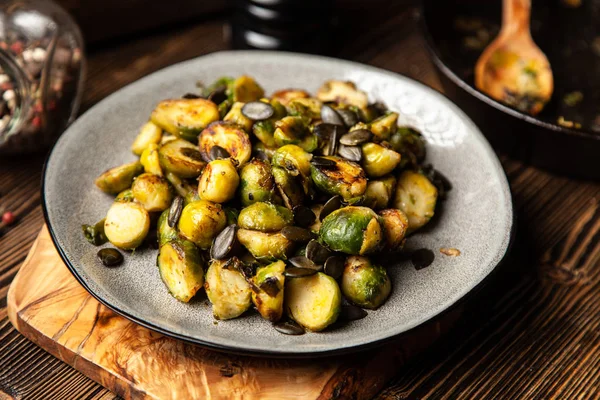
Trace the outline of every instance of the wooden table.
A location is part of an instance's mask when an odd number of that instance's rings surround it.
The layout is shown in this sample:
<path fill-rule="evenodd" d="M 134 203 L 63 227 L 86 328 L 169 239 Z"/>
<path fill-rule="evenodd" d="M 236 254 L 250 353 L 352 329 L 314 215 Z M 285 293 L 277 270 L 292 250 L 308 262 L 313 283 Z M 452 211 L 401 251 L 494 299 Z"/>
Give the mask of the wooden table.
<path fill-rule="evenodd" d="M 556 176 L 501 157 L 512 188 L 518 220 L 518 227 L 513 254 L 489 287 L 468 304 L 468 312 L 445 338 L 397 372 L 396 377 L 380 395 L 379 399 L 471 398 L 599 399 L 600 392 L 600 185 Z M 113 399 L 113 394 L 29 342 L 13 329 L 6 316 L 7 289 L 43 223 L 40 201 L 40 182 L 43 157 L 0 159 L 0 206 L 17 213 L 18 223 L 0 235 L 0 399 L 43 399 L 50 398 Z M 223 34 L 224 17 L 216 16 L 209 20 L 94 48 L 89 53 L 89 71 L 83 105 L 84 111 L 115 90 L 151 72 L 173 63 L 228 47 Z M 341 40 L 335 55 L 402 73 L 437 88 L 439 84 L 411 11 L 395 2 L 364 16 L 357 7 L 345 10 L 350 20 L 361 21 L 360 28 L 352 24 L 340 34 Z"/>

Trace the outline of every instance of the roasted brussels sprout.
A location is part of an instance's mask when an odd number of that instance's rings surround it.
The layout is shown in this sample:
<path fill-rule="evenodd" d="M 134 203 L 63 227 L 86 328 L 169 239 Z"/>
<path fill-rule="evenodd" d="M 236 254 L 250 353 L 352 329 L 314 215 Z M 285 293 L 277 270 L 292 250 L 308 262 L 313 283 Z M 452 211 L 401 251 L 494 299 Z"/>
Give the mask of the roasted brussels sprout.
<path fill-rule="evenodd" d="M 187 198 L 188 194 L 192 191 L 196 191 L 196 196 L 197 194 L 196 189 L 190 183 L 171 172 L 166 172 L 165 177 L 173 187 L 178 195 Z"/>
<path fill-rule="evenodd" d="M 295 99 L 307 98 L 311 97 L 309 93 L 303 90 L 297 89 L 286 89 L 282 90 L 279 90 L 273 93 L 272 98 L 278 100 L 281 104 L 286 105 L 291 101 Z"/>
<path fill-rule="evenodd" d="M 280 260 L 266 266 L 258 269 L 253 279 L 254 285 L 252 295 L 252 300 L 262 317 L 272 322 L 275 322 L 281 319 L 283 312 L 284 290 L 285 277 L 283 273 L 285 269 L 285 263 Z"/>
<path fill-rule="evenodd" d="M 140 160 L 145 172 L 153 174 L 159 176 L 164 176 L 160 165 L 159 155 L 158 151 L 160 147 L 156 144 L 152 143 L 143 151 L 141 155 Z"/>
<path fill-rule="evenodd" d="M 162 136 L 162 129 L 150 121 L 143 125 L 133 144 L 132 145 L 131 149 L 133 153 L 139 156 L 143 153 L 145 149 L 152 144 L 157 145 L 160 143 Z"/>
<path fill-rule="evenodd" d="M 293 248 L 293 242 L 284 237 L 280 232 L 270 233 L 263 232 L 244 229 L 238 229 L 237 234 L 238 241 L 257 259 L 278 260 L 285 260 L 288 256 L 292 254 Z"/>
<path fill-rule="evenodd" d="M 161 214 L 158 220 L 157 227 L 157 234 L 159 247 L 160 247 L 169 242 L 178 239 L 179 236 L 176 228 L 169 226 L 168 221 L 169 214 L 170 210 L 166 208 Z"/>
<path fill-rule="evenodd" d="M 157 211 L 162 211 L 168 208 L 173 200 L 173 194 L 170 186 L 167 180 L 159 176 L 148 173 L 145 173 L 138 176 L 134 181 L 131 188 L 133 196 L 139 203 L 143 205 L 146 210 L 150 212 Z"/>
<path fill-rule="evenodd" d="M 372 121 L 369 125 L 371 131 L 380 141 L 385 140 L 389 140 L 393 134 L 397 131 L 398 125 L 397 127 L 398 113 L 394 112 L 389 112 L 384 115 Z"/>
<path fill-rule="evenodd" d="M 385 243 L 384 250 L 397 251 L 401 249 L 404 243 L 404 239 L 408 230 L 409 225 L 407 216 L 400 209 L 384 209 L 379 212 L 379 214 L 382 218 L 384 237 Z"/>
<path fill-rule="evenodd" d="M 270 120 L 266 120 L 262 121 L 258 121 L 253 125 L 252 130 L 253 134 L 266 146 L 272 148 L 277 146 L 274 138 L 275 126 L 274 121 Z"/>
<path fill-rule="evenodd" d="M 151 115 L 151 120 L 155 125 L 176 136 L 191 142 L 195 142 L 198 136 L 206 126 L 215 121 L 219 120 L 220 116 L 219 111 L 216 104 L 209 100 L 200 98 L 196 99 L 181 99 L 165 100 L 159 103 Z"/>
<path fill-rule="evenodd" d="M 206 164 L 203 160 L 201 155 L 196 146 L 185 140 L 181 139 L 177 139 L 164 144 L 159 149 L 159 160 L 162 167 L 165 171 L 169 171 L 182 178 L 194 178 L 200 175 L 202 170 Z"/>
<path fill-rule="evenodd" d="M 375 143 L 366 143 L 362 145 L 363 158 L 362 165 L 369 176 L 375 178 L 389 174 L 397 167 L 401 159 L 401 155 L 393 150 Z"/>
<path fill-rule="evenodd" d="M 252 150 L 252 146 L 248 136 L 240 126 L 231 122 L 219 121 L 211 124 L 203 130 L 199 137 L 199 148 L 205 160 L 210 160 L 210 152 L 213 146 L 218 145 L 227 151 L 237 161 L 240 166 L 245 164 L 250 158 Z"/>
<path fill-rule="evenodd" d="M 391 199 L 393 198 L 396 185 L 396 179 L 392 174 L 378 179 L 369 181 L 361 205 L 369 207 L 373 209 L 382 209 L 387 207 Z"/>
<path fill-rule="evenodd" d="M 355 255 L 361 255 L 373 252 L 378 250 L 383 239 L 381 219 L 374 211 L 366 207 L 348 206 L 337 210 L 328 215 L 322 222 L 319 233 L 321 240 L 333 250 Z"/>
<path fill-rule="evenodd" d="M 278 120 L 275 124 L 274 139 L 276 146 L 280 147 L 289 144 L 295 144 L 302 148 L 308 152 L 312 152 L 317 148 L 318 142 L 317 136 L 310 131 L 304 118 L 295 116 L 288 116 Z"/>
<path fill-rule="evenodd" d="M 240 182 L 239 189 L 242 205 L 247 206 L 258 201 L 271 201 L 275 188 L 275 184 L 273 176 L 271 172 L 271 168 L 267 162 L 257 159 L 253 159 L 242 167 L 240 171 Z"/>
<path fill-rule="evenodd" d="M 146 209 L 141 205 L 135 202 L 114 202 L 111 206 L 107 213 L 104 226 L 104 232 L 109 241 L 115 246 L 124 249 L 134 249 L 141 245 L 148 233 L 150 226 L 150 217 Z"/>
<path fill-rule="evenodd" d="M 249 309 L 251 302 L 251 287 L 242 274 L 225 260 L 213 260 L 210 265 L 206 274 L 205 287 L 208 298 L 212 305 L 213 314 L 216 319 L 223 320 L 235 318 L 239 316 Z"/>
<path fill-rule="evenodd" d="M 358 164 L 348 161 L 336 156 L 328 156 L 323 158 L 334 161 L 336 165 L 316 165 L 314 162 L 311 166 L 311 176 L 314 183 L 320 190 L 333 195 L 338 194 L 347 201 L 354 198 L 361 196 L 365 193 L 367 186 L 367 180 L 364 171 Z"/>
<path fill-rule="evenodd" d="M 321 117 L 321 111 L 322 102 L 317 99 L 313 98 L 300 98 L 291 100 L 287 105 L 286 108 L 288 115 L 293 116 L 297 116 L 302 117 L 308 120 L 319 120 Z"/>
<path fill-rule="evenodd" d="M 157 262 L 160 275 L 171 295 L 178 300 L 184 302 L 189 302 L 194 295 L 201 289 L 204 283 L 204 262 L 199 250 L 192 242 L 185 240 L 177 239 L 168 242 L 160 247 Z"/>
<path fill-rule="evenodd" d="M 253 101 L 257 101 L 264 97 L 264 91 L 253 78 L 244 75 L 237 78 L 233 83 L 233 101 L 247 103 Z"/>
<path fill-rule="evenodd" d="M 357 305 L 364 308 L 375 309 L 382 305 L 388 297 L 391 291 L 391 282 L 385 269 L 381 266 L 373 265 L 368 258 L 359 256 L 352 256 L 347 258 L 344 269 L 341 282 L 341 289 L 344 295 L 348 300 Z"/>
<path fill-rule="evenodd" d="M 254 121 L 247 117 L 243 115 L 241 110 L 245 103 L 237 102 L 232 105 L 232 106 L 227 114 L 223 119 L 225 121 L 229 121 L 234 123 L 240 126 L 247 132 L 251 132 Z"/>
<path fill-rule="evenodd" d="M 256 230 L 264 232 L 271 232 L 280 231 L 283 227 L 291 225 L 293 222 L 293 215 L 291 211 L 284 207 L 264 202 L 255 202 L 255 203 L 241 210 L 237 223 L 239 227 L 243 229 Z"/>
<path fill-rule="evenodd" d="M 217 203 L 223 203 L 233 198 L 239 185 L 240 179 L 235 166 L 231 159 L 220 159 L 209 162 L 204 169 L 199 179 L 198 192 L 200 198 Z"/>
<path fill-rule="evenodd" d="M 342 298 L 340 289 L 336 281 L 331 277 L 323 273 L 319 272 L 313 275 L 299 278 L 287 279 L 285 283 L 284 304 L 289 317 L 305 328 L 311 331 L 321 331 L 336 321 L 340 311 L 342 302 Z"/>
<path fill-rule="evenodd" d="M 390 144 L 394 150 L 402 155 L 402 158 L 399 167 L 404 168 L 408 166 L 415 167 L 421 163 L 425 158 L 426 153 L 425 142 L 420 132 L 413 128 L 407 127 L 399 127 L 396 133 L 393 134 L 389 140 Z"/>
<path fill-rule="evenodd" d="M 408 219 L 409 227 L 409 231 L 414 231 L 424 225 L 433 217 L 437 200 L 437 189 L 425 176 L 419 173 L 408 170 L 399 175 L 393 207 L 399 209 L 405 213 Z"/>
<path fill-rule="evenodd" d="M 213 238 L 225 228 L 227 221 L 226 215 L 220 204 L 204 200 L 199 200 L 189 203 L 184 207 L 180 217 L 178 225 L 179 231 L 184 237 L 194 243 L 202 249 L 206 249 L 210 248 Z"/>
<path fill-rule="evenodd" d="M 302 148 L 296 145 L 285 145 L 276 150 L 271 160 L 272 165 L 284 168 L 289 172 L 293 174 L 293 171 L 299 171 L 303 176 L 308 177 L 310 174 L 310 161 L 313 155 L 307 152 Z"/>
<path fill-rule="evenodd" d="M 304 187 L 305 180 L 299 175 L 295 176 L 290 173 L 284 168 L 273 166 L 272 171 L 276 185 L 286 207 L 292 209 L 296 206 L 302 204 L 305 198 L 306 193 Z"/>
<path fill-rule="evenodd" d="M 116 194 L 130 187 L 135 177 L 143 172 L 143 166 L 138 160 L 121 166 L 110 169 L 101 174 L 95 181 L 96 186 L 104 192 L 111 194 Z"/>
<path fill-rule="evenodd" d="M 353 82 L 345 81 L 330 80 L 324 83 L 319 89 L 317 93 L 317 98 L 323 102 L 333 102 L 346 104 L 355 106 L 359 108 L 365 108 L 368 104 L 368 98 L 366 93 L 357 89 L 355 84 Z"/>

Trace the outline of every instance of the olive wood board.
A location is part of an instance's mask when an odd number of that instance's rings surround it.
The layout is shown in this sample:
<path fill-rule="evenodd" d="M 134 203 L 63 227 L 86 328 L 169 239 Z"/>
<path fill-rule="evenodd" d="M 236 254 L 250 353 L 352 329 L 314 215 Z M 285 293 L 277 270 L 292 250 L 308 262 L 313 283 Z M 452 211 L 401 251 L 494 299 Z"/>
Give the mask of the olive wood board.
<path fill-rule="evenodd" d="M 462 307 L 454 307 L 449 311 L 378 348 L 359 353 L 325 358 L 303 359 L 279 359 L 232 355 L 210 350 L 165 336 L 138 325 L 113 312 L 93 298 L 73 277 L 57 253 L 46 227 L 43 228 L 9 289 L 7 302 L 9 318 L 16 329 L 29 339 L 53 355 L 124 398 L 186 399 L 197 398 L 224 399 L 318 399 L 341 398 L 366 399 L 374 397 L 396 373 L 397 369 L 415 355 L 429 346 L 452 326 L 460 315 Z"/>

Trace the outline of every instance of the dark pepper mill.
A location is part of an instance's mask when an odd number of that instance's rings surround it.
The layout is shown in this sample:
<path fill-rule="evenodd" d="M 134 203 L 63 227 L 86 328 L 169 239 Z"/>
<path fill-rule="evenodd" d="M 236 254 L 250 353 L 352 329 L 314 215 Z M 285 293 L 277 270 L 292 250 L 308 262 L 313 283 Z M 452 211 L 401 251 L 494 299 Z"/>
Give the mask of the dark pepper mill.
<path fill-rule="evenodd" d="M 231 37 L 232 47 L 236 49 L 251 49 L 292 51 L 323 54 L 328 52 L 331 46 L 333 15 L 333 0 L 235 0 L 235 12 L 231 22 Z"/>

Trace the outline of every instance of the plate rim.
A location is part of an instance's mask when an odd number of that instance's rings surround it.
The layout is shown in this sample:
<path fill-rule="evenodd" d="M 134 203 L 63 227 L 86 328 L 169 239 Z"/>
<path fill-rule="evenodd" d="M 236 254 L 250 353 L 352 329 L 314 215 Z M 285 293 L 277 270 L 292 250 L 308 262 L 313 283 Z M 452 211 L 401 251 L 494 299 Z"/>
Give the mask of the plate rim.
<path fill-rule="evenodd" d="M 442 97 L 455 108 L 455 112 L 467 122 L 478 135 L 481 143 L 487 151 L 500 177 L 500 183 L 508 197 L 508 206 L 507 210 L 510 214 L 510 224 L 506 246 L 498 261 L 480 281 L 472 283 L 464 293 L 444 308 L 415 324 L 402 332 L 364 343 L 330 349 L 310 351 L 277 350 L 244 348 L 242 343 L 236 347 L 225 345 L 172 331 L 139 318 L 112 304 L 90 288 L 69 259 L 60 244 L 50 220 L 46 195 L 46 185 L 48 166 L 58 144 L 67 136 L 63 135 L 72 125 L 66 128 L 49 152 L 44 163 L 41 178 L 41 202 L 44 219 L 54 246 L 63 262 L 82 287 L 101 304 L 117 314 L 141 326 L 169 337 L 216 351 L 247 356 L 259 356 L 297 358 L 311 358 L 354 353 L 378 347 L 395 340 L 455 308 L 484 286 L 506 260 L 514 241 L 516 222 L 516 216 L 512 195 L 506 174 L 495 152 L 483 134 L 470 118 L 450 99 L 444 94 L 416 80 L 401 74 L 357 62 L 325 56 L 281 51 L 225 50 L 205 54 L 167 66 L 144 76 L 120 88 L 96 103 L 75 120 L 79 120 L 95 109 L 98 105 L 109 102 L 123 90 L 127 89 L 132 85 L 151 78 L 155 75 L 188 63 L 196 62 L 200 59 L 238 54 L 258 57 L 262 55 L 273 56 L 282 56 L 290 58 L 310 58 L 322 61 L 340 63 L 366 71 L 385 75 L 390 77 L 408 80 L 422 89 Z"/>

